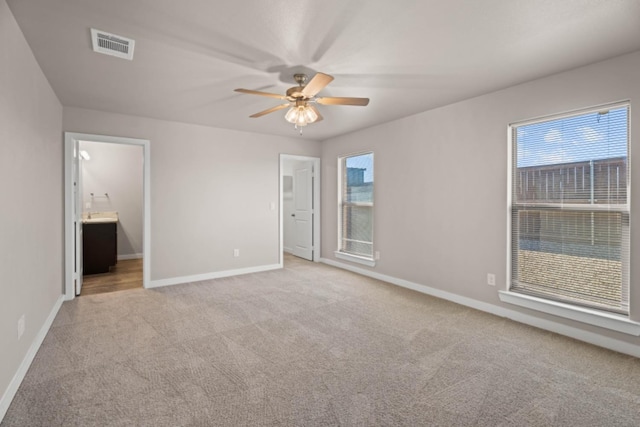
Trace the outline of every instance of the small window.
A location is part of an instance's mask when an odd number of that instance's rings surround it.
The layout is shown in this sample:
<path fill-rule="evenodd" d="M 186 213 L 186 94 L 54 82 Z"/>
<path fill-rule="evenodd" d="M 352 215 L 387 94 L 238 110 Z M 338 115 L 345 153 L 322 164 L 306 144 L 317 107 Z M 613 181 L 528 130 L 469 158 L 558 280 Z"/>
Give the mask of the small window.
<path fill-rule="evenodd" d="M 374 184 L 373 153 L 367 153 L 339 158 L 339 243 L 338 254 L 346 254 L 369 260 L 373 260 L 373 230 Z"/>
<path fill-rule="evenodd" d="M 628 104 L 620 104 L 558 117 L 554 117 L 512 126 L 511 195 L 511 291 L 575 305 L 628 315 L 629 311 L 629 207 Z"/>

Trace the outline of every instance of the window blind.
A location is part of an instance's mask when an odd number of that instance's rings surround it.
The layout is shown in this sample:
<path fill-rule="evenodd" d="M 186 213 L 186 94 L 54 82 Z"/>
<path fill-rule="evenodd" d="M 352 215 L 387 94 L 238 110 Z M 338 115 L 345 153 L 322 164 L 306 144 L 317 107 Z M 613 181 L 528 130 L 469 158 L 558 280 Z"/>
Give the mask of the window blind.
<path fill-rule="evenodd" d="M 511 290 L 548 299 L 624 314 L 629 313 L 629 208 L 628 105 L 624 104 L 512 126 L 511 257 Z"/>

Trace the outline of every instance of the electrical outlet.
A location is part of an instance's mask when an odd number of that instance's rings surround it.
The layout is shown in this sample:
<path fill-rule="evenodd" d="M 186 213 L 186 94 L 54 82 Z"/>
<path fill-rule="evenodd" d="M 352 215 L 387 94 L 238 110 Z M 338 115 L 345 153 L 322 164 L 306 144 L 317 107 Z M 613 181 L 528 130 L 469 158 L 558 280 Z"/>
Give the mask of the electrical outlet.
<path fill-rule="evenodd" d="M 19 319 L 17 325 L 17 336 L 18 340 L 20 340 L 25 331 L 25 315 L 23 314 Z"/>
<path fill-rule="evenodd" d="M 491 286 L 495 286 L 496 282 L 495 274 L 488 273 L 487 276 L 487 284 Z"/>
<path fill-rule="evenodd" d="M 381 259 L 380 258 L 380 253 L 379 251 L 375 251 L 374 255 L 374 259 L 377 260 Z"/>
<path fill-rule="evenodd" d="M 240 255 L 240 250 L 238 249 L 234 249 L 233 255 L 235 256 L 233 257 L 239 257 Z"/>

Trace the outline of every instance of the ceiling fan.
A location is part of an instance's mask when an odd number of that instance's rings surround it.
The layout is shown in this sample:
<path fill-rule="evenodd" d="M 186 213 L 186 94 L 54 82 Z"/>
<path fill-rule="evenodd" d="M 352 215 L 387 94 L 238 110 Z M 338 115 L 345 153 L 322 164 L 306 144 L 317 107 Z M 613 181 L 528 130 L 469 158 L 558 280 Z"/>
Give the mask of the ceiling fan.
<path fill-rule="evenodd" d="M 254 114 L 249 117 L 256 118 L 290 107 L 289 111 L 285 114 L 285 119 L 297 128 L 322 120 L 322 116 L 314 104 L 329 105 L 341 105 L 366 106 L 369 102 L 369 98 L 339 97 L 317 97 L 316 95 L 331 82 L 334 78 L 330 75 L 318 72 L 307 84 L 307 74 L 294 74 L 294 78 L 298 85 L 288 89 L 284 95 L 239 88 L 234 91 L 247 94 L 264 96 L 288 101 L 287 102 Z"/>

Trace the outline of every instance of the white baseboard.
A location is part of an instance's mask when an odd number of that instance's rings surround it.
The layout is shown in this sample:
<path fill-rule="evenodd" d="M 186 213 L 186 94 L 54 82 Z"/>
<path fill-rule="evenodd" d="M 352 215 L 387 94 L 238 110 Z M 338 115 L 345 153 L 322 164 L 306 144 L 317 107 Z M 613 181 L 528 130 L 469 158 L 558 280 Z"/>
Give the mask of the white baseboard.
<path fill-rule="evenodd" d="M 118 255 L 117 258 L 118 261 L 122 260 L 141 259 L 143 258 L 143 254 L 141 253 L 137 253 L 133 254 L 128 254 Z"/>
<path fill-rule="evenodd" d="M 290 254 L 293 254 L 293 249 L 288 247 L 283 247 L 283 251 Z"/>
<path fill-rule="evenodd" d="M 49 315 L 35 337 L 33 341 L 11 381 L 0 400 L 0 422 L 2 421 L 30 366 L 35 356 L 46 336 L 64 300 L 64 295 L 61 295 L 54 305 Z"/>
<path fill-rule="evenodd" d="M 601 347 L 640 358 L 640 345 L 633 344 L 563 324 L 540 318 L 513 310 L 494 305 L 423 285 L 350 265 L 327 258 L 321 258 L 320 261 L 326 264 L 396 285 L 472 308 L 542 329 L 563 335 Z"/>
<path fill-rule="evenodd" d="M 260 272 L 284 268 L 282 264 L 273 264 L 271 265 L 267 265 L 230 270 L 194 275 L 155 280 L 150 281 L 148 288 L 153 288 L 201 281 L 227 277 Z"/>

